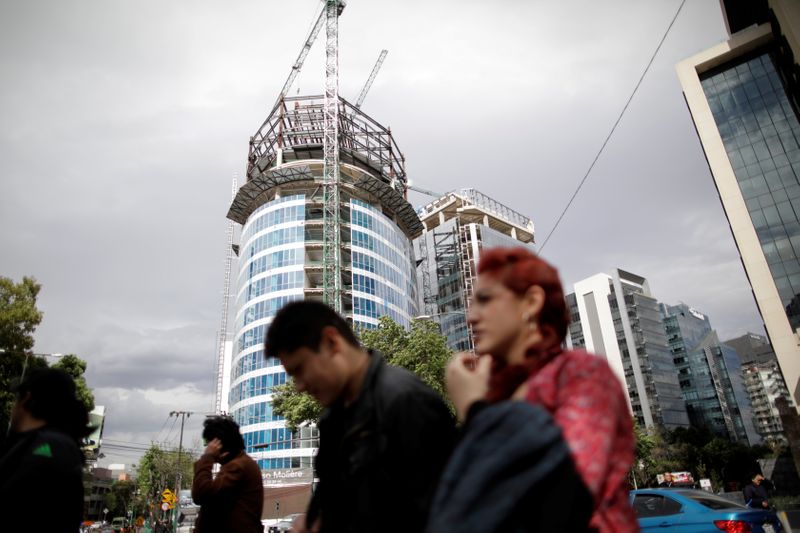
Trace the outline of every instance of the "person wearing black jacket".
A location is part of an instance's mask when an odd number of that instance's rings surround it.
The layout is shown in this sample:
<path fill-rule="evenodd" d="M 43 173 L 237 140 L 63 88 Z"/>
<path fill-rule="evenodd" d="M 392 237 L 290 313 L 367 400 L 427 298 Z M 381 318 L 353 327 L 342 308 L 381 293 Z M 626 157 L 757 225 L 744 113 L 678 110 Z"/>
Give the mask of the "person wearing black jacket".
<path fill-rule="evenodd" d="M 291 376 L 298 391 L 311 393 L 326 409 L 320 421 L 320 445 L 315 464 L 319 483 L 311 500 L 305 520 L 296 522 L 294 532 L 418 532 L 423 530 L 436 484 L 456 440 L 455 420 L 441 397 L 407 370 L 388 365 L 379 353 L 362 349 L 348 324 L 328 306 L 313 300 L 289 303 L 276 315 L 266 336 L 265 354 L 270 357 L 279 357 L 287 373 Z"/>
<path fill-rule="evenodd" d="M 761 474 L 757 474 L 751 479 L 751 483 L 746 486 L 743 491 L 744 499 L 747 506 L 756 509 L 768 509 L 769 507 L 768 497 L 766 489 L 763 484 L 764 478 Z"/>
<path fill-rule="evenodd" d="M 4 531 L 30 531 L 44 528 L 48 531 L 69 533 L 79 531 L 83 516 L 83 471 L 84 457 L 80 449 L 80 441 L 91 432 L 88 422 L 88 411 L 76 395 L 75 383 L 69 375 L 60 370 L 48 368 L 32 372 L 16 389 L 16 400 L 11 413 L 11 434 L 0 450 L 0 528 Z"/>

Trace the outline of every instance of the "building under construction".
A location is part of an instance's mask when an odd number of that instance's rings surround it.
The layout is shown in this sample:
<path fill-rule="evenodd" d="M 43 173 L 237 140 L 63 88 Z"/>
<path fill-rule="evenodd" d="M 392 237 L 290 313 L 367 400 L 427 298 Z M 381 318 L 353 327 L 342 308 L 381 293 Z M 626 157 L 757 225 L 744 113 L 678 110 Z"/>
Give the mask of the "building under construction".
<path fill-rule="evenodd" d="M 264 334 L 277 310 L 289 301 L 307 298 L 324 300 L 358 327 L 373 328 L 384 314 L 407 327 L 419 312 L 412 239 L 422 232 L 421 220 L 406 199 L 406 172 L 403 157 L 389 130 L 359 109 L 377 67 L 355 105 L 338 96 L 336 20 L 342 9 L 337 0 L 328 0 L 274 108 L 250 141 L 246 179 L 233 198 L 227 217 L 242 227 L 233 247 L 239 258 L 230 278 L 231 290 L 232 353 L 229 376 L 219 375 L 230 384 L 226 408 L 240 425 L 248 453 L 259 462 L 267 484 L 311 482 L 311 457 L 316 444 L 316 428 L 307 427 L 292 435 L 271 406 L 273 388 L 288 381 L 278 360 L 263 356 Z M 287 97 L 288 89 L 321 26 L 326 26 L 326 86 L 324 95 Z"/>
<path fill-rule="evenodd" d="M 437 322 L 448 341 L 448 346 L 455 351 L 472 351 L 473 347 L 471 333 L 467 319 L 467 314 L 481 249 L 497 246 L 532 246 L 534 241 L 534 226 L 532 220 L 474 189 L 461 189 L 447 194 L 417 210 L 425 230 L 415 241 L 415 250 L 418 260 L 418 278 L 421 283 L 421 305 L 424 315 Z"/>

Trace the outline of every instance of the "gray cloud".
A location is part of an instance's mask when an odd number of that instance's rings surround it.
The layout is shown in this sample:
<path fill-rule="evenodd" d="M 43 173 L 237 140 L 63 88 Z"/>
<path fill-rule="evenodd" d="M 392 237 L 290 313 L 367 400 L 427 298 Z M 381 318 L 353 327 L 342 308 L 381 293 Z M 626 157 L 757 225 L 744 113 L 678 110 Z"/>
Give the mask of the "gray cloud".
<path fill-rule="evenodd" d="M 224 5 L 213 1 L 140 2 L 31 0 L 0 3 L 0 228 L 0 274 L 16 278 L 34 274 L 44 286 L 39 300 L 46 318 L 37 332 L 37 351 L 75 352 L 89 361 L 89 382 L 109 408 L 108 432 L 124 440 L 147 443 L 170 410 L 182 404 L 211 405 L 213 361 L 221 298 L 224 237 L 231 175 L 244 173 L 248 139 L 267 115 L 320 5 L 317 1 L 242 0 Z M 601 144 L 679 3 L 618 0 L 613 2 L 427 1 L 351 0 L 341 20 L 341 94 L 355 99 L 382 47 L 390 52 L 363 110 L 391 128 L 407 159 L 409 175 L 418 186 L 440 191 L 473 186 L 533 218 L 541 244 Z M 617 266 L 647 276 L 658 298 L 671 303 L 681 300 L 709 314 L 722 336 L 761 330 L 761 324 L 675 75 L 673 64 L 726 38 L 717 1 L 688 2 L 627 114 L 579 197 L 543 253 L 560 268 L 565 284 Z M 320 38 L 296 84 L 305 94 L 322 91 L 323 55 Z M 173 401 L 159 404 L 162 394 L 173 394 Z M 416 204 L 429 199 L 412 194 Z"/>

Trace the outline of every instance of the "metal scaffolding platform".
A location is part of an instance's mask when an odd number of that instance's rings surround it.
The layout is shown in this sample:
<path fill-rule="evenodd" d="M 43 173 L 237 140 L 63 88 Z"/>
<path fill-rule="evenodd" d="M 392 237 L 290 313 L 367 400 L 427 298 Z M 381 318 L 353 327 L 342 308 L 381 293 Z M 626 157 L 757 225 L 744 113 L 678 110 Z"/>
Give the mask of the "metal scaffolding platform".
<path fill-rule="evenodd" d="M 252 179 L 271 168 L 294 160 L 323 159 L 324 119 L 324 96 L 290 96 L 278 103 L 264 123 L 251 139 L 247 180 Z M 344 99 L 339 97 L 339 138 L 340 162 L 360 167 L 378 177 L 397 190 L 404 193 L 407 180 L 404 159 L 389 130 Z"/>

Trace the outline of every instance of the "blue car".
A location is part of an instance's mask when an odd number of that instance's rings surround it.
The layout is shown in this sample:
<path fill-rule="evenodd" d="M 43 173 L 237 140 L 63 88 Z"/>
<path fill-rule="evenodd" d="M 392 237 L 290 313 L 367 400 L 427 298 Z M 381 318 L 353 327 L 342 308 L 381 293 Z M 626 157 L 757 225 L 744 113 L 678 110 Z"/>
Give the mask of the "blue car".
<path fill-rule="evenodd" d="M 644 489 L 631 491 L 630 496 L 632 505 L 642 531 L 672 531 L 684 533 L 717 533 L 721 532 L 736 533 L 779 533 L 784 531 L 774 511 L 752 509 L 702 490 L 668 488 L 670 489 Z"/>

